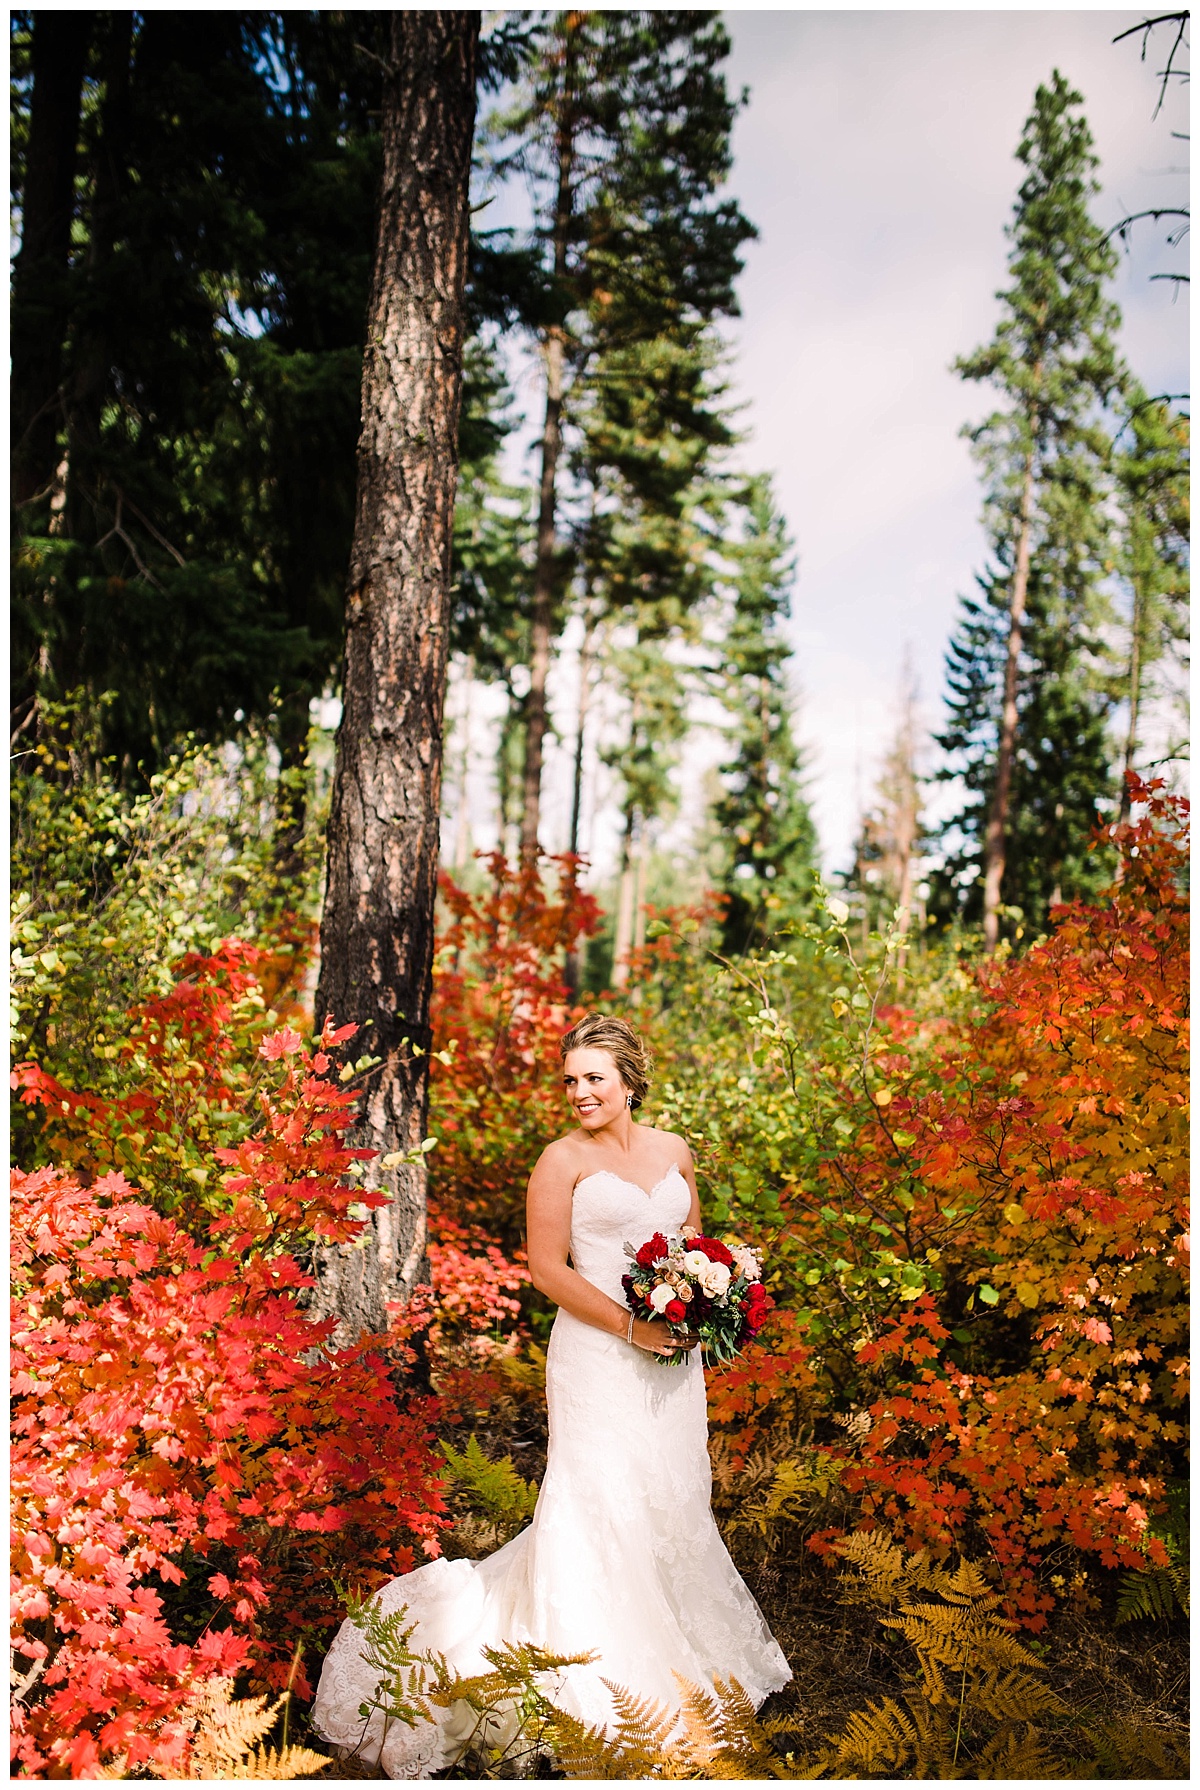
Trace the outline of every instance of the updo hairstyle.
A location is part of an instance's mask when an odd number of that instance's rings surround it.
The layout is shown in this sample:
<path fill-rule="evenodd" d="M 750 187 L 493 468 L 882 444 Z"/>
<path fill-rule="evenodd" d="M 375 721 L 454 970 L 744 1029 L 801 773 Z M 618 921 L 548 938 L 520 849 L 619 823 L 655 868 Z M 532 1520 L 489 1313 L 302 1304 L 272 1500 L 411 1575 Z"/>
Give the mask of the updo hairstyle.
<path fill-rule="evenodd" d="M 598 1049 L 607 1052 L 612 1058 L 622 1081 L 633 1097 L 631 1105 L 634 1110 L 641 1106 L 648 1092 L 652 1064 L 649 1050 L 635 1029 L 620 1017 L 598 1013 L 591 1013 L 584 1016 L 559 1042 L 560 1059 L 564 1062 L 569 1052 L 578 1049 Z"/>

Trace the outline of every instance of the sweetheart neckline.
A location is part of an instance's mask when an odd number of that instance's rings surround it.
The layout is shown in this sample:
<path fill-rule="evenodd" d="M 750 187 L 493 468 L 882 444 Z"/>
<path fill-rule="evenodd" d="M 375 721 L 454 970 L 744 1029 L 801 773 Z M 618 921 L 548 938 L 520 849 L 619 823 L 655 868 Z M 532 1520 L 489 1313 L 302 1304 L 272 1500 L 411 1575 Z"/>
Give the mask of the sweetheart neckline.
<path fill-rule="evenodd" d="M 683 1175 L 677 1164 L 672 1164 L 668 1170 L 654 1185 L 652 1189 L 647 1190 L 638 1183 L 633 1182 L 611 1170 L 605 1169 L 594 1171 L 583 1177 L 575 1185 L 574 1192 L 587 1181 L 600 1176 L 607 1176 L 623 1185 L 637 1190 L 648 1200 L 652 1200 L 658 1191 L 675 1174 L 683 1181 Z"/>

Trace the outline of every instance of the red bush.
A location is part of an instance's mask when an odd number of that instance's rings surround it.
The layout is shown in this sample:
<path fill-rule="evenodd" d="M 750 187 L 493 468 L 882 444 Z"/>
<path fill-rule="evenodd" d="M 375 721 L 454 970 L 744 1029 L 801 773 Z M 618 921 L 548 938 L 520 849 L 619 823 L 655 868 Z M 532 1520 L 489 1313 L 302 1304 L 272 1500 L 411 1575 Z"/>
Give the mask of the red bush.
<path fill-rule="evenodd" d="M 14 1576 L 15 1644 L 26 1662 L 46 1661 L 28 1709 L 18 1711 L 15 1751 L 26 1773 L 86 1776 L 117 1752 L 169 1771 L 182 1742 L 173 1720 L 194 1677 L 246 1667 L 266 1686 L 282 1685 L 296 1638 L 330 1623 L 339 1612 L 334 1579 L 372 1585 L 412 1566 L 415 1549 L 434 1555 L 444 1507 L 429 1445 L 430 1402 L 398 1403 L 391 1378 L 398 1359 L 380 1339 L 334 1354 L 326 1348 L 333 1325 L 309 1322 L 300 1299 L 311 1282 L 291 1252 L 356 1232 L 351 1203 L 380 1200 L 345 1183 L 355 1152 L 342 1144 L 354 1097 L 327 1080 L 325 1053 L 303 1059 L 298 1034 L 285 1029 L 263 1042 L 263 1059 L 286 1064 L 276 1087 L 261 1094 L 261 1129 L 223 1158 L 239 1171 L 225 1180 L 231 1209 L 211 1222 L 212 1246 L 202 1249 L 176 1223 L 140 1202 L 122 1175 L 111 1172 L 85 1188 L 74 1175 L 52 1170 L 14 1176 L 14 1363 L 17 1400 L 12 1475 L 17 1531 Z"/>

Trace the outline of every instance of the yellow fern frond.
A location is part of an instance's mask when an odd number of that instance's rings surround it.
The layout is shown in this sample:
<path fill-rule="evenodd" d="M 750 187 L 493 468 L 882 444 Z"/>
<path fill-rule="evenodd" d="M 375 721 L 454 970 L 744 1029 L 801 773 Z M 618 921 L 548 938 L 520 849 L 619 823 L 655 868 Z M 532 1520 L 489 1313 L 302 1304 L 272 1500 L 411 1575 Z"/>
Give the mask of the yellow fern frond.
<path fill-rule="evenodd" d="M 552 1724 L 551 1743 L 557 1764 L 567 1778 L 612 1780 L 627 1777 L 623 1757 L 613 1745 L 603 1729 L 590 1727 L 565 1711 L 555 1711 Z"/>
<path fill-rule="evenodd" d="M 1049 1686 L 1023 1671 L 1014 1669 L 1002 1674 L 990 1674 L 972 1686 L 970 1702 L 996 1720 L 1008 1723 L 1027 1723 L 1036 1717 L 1046 1715 L 1067 1715 L 1067 1707 Z"/>
<path fill-rule="evenodd" d="M 905 1576 L 905 1558 L 900 1548 L 889 1540 L 881 1530 L 853 1534 L 834 1542 L 834 1551 L 859 1571 L 865 1583 L 866 1594 L 872 1600 L 889 1606 L 895 1591 Z"/>
<path fill-rule="evenodd" d="M 1104 1724 L 1090 1736 L 1096 1755 L 1086 1768 L 1090 1775 L 1118 1778 L 1152 1778 L 1172 1779 L 1188 1777 L 1189 1745 L 1187 1731 L 1161 1728 L 1145 1723 L 1119 1720 Z"/>
<path fill-rule="evenodd" d="M 679 1720 L 674 1712 L 648 1698 L 638 1698 L 627 1688 L 605 1678 L 603 1682 L 613 1698 L 616 1721 L 614 1738 L 618 1747 L 650 1757 L 659 1754 Z"/>
<path fill-rule="evenodd" d="M 960 1561 L 957 1571 L 949 1578 L 941 1594 L 949 1601 L 956 1604 L 984 1603 L 989 1608 L 998 1607 L 1002 1600 L 994 1591 L 978 1567 L 964 1558 Z"/>
<path fill-rule="evenodd" d="M 184 1725 L 192 1730 L 180 1765 L 168 1775 L 194 1780 L 292 1780 L 313 1775 L 329 1766 L 329 1757 L 306 1748 L 288 1744 L 278 1749 L 262 1745 L 289 1699 L 285 1694 L 269 1705 L 265 1696 L 234 1700 L 232 1680 L 222 1678 L 209 1680 L 197 1687 L 182 1711 Z M 166 1776 L 150 1762 L 148 1769 L 156 1776 Z M 116 1770 L 105 1775 L 124 1775 Z"/>
<path fill-rule="evenodd" d="M 1022 1729 L 1007 1728 L 991 1738 L 972 1761 L 971 1775 L 981 1780 L 1004 1781 L 1051 1778 L 1062 1775 L 1057 1760 L 1033 1728 L 1027 1726 Z"/>
<path fill-rule="evenodd" d="M 868 1773 L 887 1768 L 897 1774 L 911 1760 L 915 1761 L 919 1751 L 919 1735 L 911 1717 L 890 1697 L 850 1716 L 834 1747 L 833 1758 L 836 1766 L 856 1766 Z"/>

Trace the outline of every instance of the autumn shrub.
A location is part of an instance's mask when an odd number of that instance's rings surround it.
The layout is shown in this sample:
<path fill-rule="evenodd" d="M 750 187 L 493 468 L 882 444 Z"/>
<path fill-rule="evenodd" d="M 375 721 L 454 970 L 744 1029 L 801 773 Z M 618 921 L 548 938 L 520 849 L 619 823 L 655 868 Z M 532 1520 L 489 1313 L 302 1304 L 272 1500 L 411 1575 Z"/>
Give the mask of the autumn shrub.
<path fill-rule="evenodd" d="M 579 886 L 576 860 L 563 856 L 510 866 L 499 852 L 485 861 L 486 879 L 482 892 L 472 894 L 443 875 L 432 1014 L 435 1054 L 431 1069 L 430 1132 L 438 1141 L 431 1163 L 431 1199 L 449 1220 L 478 1225 L 511 1247 L 520 1240 L 526 1180 L 541 1150 L 564 1126 L 558 1042 L 580 1010 L 564 979 L 566 952 L 599 928 L 598 903 Z"/>
<path fill-rule="evenodd" d="M 1155 786 L 1137 788 L 1143 819 L 1105 835 L 1122 853 L 1122 876 L 1102 905 L 1059 907 L 1049 936 L 1023 955 L 972 968 L 946 961 L 903 1008 L 889 997 L 889 940 L 853 948 L 836 902 L 826 927 L 804 926 L 784 949 L 729 965 L 712 979 L 704 1031 L 676 1053 L 664 1099 L 667 1118 L 686 1129 L 709 1180 L 710 1208 L 718 1218 L 755 1230 L 771 1248 L 780 1321 L 712 1386 L 713 1415 L 742 1451 L 818 1448 L 840 1461 L 839 1495 L 852 1499 L 851 1521 L 885 1525 L 912 1544 L 985 1553 L 1011 1607 L 1036 1628 L 1055 1601 L 1039 1563 L 1064 1543 L 1091 1554 L 1105 1567 L 1167 1564 L 1148 1522 L 1184 1469 L 1186 1278 L 1185 1150 L 1187 973 L 1184 808 Z"/>
<path fill-rule="evenodd" d="M 335 1581 L 371 1587 L 436 1551 L 445 1516 L 426 1400 L 398 1397 L 394 1381 L 404 1357 L 380 1338 L 334 1353 L 329 1346 L 333 1323 L 312 1324 L 301 1304 L 310 1280 L 297 1261 L 315 1244 L 351 1239 L 361 1226 L 355 1212 L 383 1197 L 356 1189 L 350 1171 L 365 1153 L 346 1147 L 355 1094 L 331 1080 L 331 1050 L 350 1034 L 327 1030 L 311 1058 L 290 1027 L 264 1038 L 259 1051 L 273 1078 L 257 1091 L 258 1125 L 235 1146 L 213 1152 L 224 1175 L 225 1209 L 207 1221 L 207 1245 L 141 1199 L 119 1171 L 83 1183 L 77 1174 L 49 1167 L 13 1177 L 15 1431 L 11 1475 L 15 1509 L 15 1644 L 28 1687 L 18 1707 L 16 1755 L 25 1774 L 87 1776 L 114 1755 L 161 1772 L 181 1755 L 196 1681 L 246 1671 L 266 1689 L 285 1683 L 297 1641 L 316 1635 L 339 1614 Z"/>
<path fill-rule="evenodd" d="M 303 873 L 282 890 L 272 875 L 273 777 L 267 744 L 253 732 L 236 746 L 191 748 L 173 759 L 144 789 L 128 788 L 96 756 L 77 705 L 44 705 L 37 743 L 16 755 L 12 783 L 11 1045 L 14 1063 L 35 1062 L 48 1083 L 112 1106 L 165 1078 L 176 1084 L 144 1146 L 132 1163 L 113 1154 L 120 1139 L 100 1140 L 97 1123 L 81 1111 L 34 1100 L 14 1112 L 13 1153 L 24 1168 L 87 1159 L 93 1145 L 106 1151 L 95 1164 L 132 1169 L 144 1193 L 168 1200 L 181 1174 L 204 1168 L 198 1153 L 181 1163 L 166 1144 L 164 1130 L 177 1140 L 202 1118 L 211 1142 L 226 1143 L 253 1076 L 258 1038 L 280 1019 L 297 1019 L 314 940 L 319 885 L 311 836 L 298 858 Z M 204 1000 L 215 1003 L 223 979 L 222 1011 L 209 1014 L 208 1038 L 220 1039 L 221 1071 L 198 1085 L 195 1064 L 176 1075 L 172 1060 L 196 1041 L 205 1016 L 185 1013 L 179 964 L 214 958 L 224 939 L 249 941 L 239 958 L 226 950 L 222 974 L 209 970 Z M 309 836 L 318 832 L 321 803 L 311 802 Z"/>

